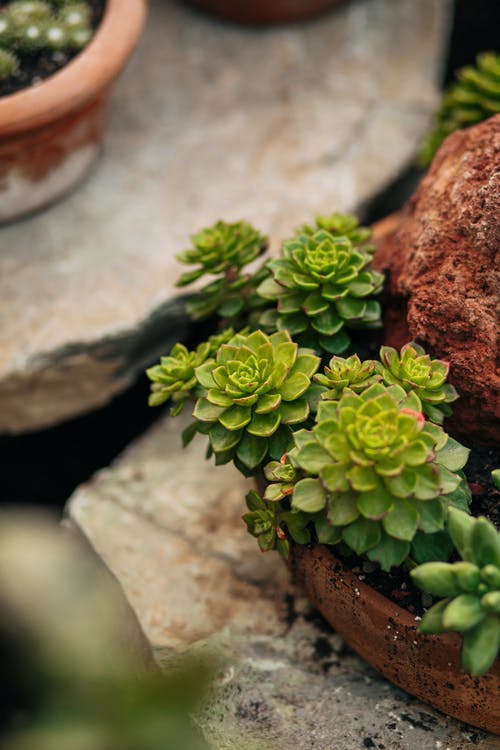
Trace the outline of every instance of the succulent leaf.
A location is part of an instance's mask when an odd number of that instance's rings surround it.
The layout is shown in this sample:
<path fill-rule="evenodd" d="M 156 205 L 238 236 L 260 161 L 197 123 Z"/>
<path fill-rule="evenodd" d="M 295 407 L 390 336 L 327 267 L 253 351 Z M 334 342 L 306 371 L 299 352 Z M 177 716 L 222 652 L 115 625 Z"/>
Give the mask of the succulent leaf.
<path fill-rule="evenodd" d="M 488 670 L 497 656 L 500 646 L 500 533 L 484 518 L 473 518 L 454 508 L 448 510 L 448 524 L 451 537 L 464 560 L 452 564 L 433 562 L 417 566 L 410 573 L 418 587 L 436 596 L 446 596 L 446 600 L 435 605 L 423 618 L 420 629 L 424 632 L 442 632 L 449 630 L 464 633 L 462 652 L 462 667 L 475 677 Z"/>

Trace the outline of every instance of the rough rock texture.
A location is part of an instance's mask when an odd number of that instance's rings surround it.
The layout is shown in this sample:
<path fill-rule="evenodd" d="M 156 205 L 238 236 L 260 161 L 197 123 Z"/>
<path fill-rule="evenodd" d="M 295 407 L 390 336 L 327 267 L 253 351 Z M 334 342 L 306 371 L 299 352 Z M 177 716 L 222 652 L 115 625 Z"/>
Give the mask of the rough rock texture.
<path fill-rule="evenodd" d="M 376 260 L 378 267 L 390 271 L 390 294 L 392 300 L 387 321 L 387 343 L 398 345 L 412 338 L 419 341 L 433 354 L 451 362 L 450 379 L 462 396 L 454 406 L 453 428 L 460 433 L 479 442 L 500 443 L 500 378 L 498 370 L 498 340 L 500 300 L 500 115 L 481 124 L 450 136 L 438 152 L 428 173 L 407 205 L 393 238 L 379 249 Z M 405 311 L 407 330 L 403 327 Z"/>
<path fill-rule="evenodd" d="M 102 404 L 124 387 L 179 334 L 178 308 L 172 302 L 180 269 L 173 254 L 184 247 L 190 233 L 219 218 L 252 220 L 276 242 L 316 212 L 351 209 L 373 196 L 410 161 L 426 129 L 437 98 L 436 86 L 449 24 L 450 0 L 353 0 L 332 13 L 308 24 L 263 30 L 230 26 L 198 14 L 179 3 L 151 0 L 149 21 L 143 40 L 117 88 L 111 112 L 111 125 L 105 155 L 89 181 L 63 202 L 38 215 L 0 230 L 0 431 L 15 432 L 44 427 Z"/>
<path fill-rule="evenodd" d="M 196 718 L 214 750 L 348 750 L 371 748 L 386 750 L 495 750 L 497 739 L 447 718 L 390 685 L 347 649 L 341 639 L 316 615 L 290 580 L 287 569 L 275 553 L 262 554 L 241 521 L 247 482 L 231 466 L 217 467 L 203 459 L 205 444 L 199 436 L 184 452 L 179 445 L 183 419 L 160 422 L 116 462 L 77 490 L 66 509 L 71 522 L 78 527 L 118 578 L 160 662 L 168 665 L 177 649 L 221 650 L 227 660 L 225 669 L 213 685 L 206 705 Z"/>

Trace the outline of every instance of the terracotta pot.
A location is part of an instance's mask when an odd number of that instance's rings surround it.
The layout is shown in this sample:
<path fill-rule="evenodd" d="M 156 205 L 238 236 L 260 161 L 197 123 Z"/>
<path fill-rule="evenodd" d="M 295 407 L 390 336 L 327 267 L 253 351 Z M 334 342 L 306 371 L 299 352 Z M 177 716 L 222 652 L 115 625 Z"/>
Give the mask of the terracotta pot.
<path fill-rule="evenodd" d="M 276 24 L 297 21 L 312 17 L 341 4 L 344 0 L 188 0 L 191 4 L 220 17 L 243 24 Z"/>
<path fill-rule="evenodd" d="M 65 67 L 41 83 L 11 95 L 0 98 L 0 222 L 13 219 L 39 208 L 60 197 L 87 172 L 100 151 L 106 118 L 106 111 L 112 83 L 121 71 L 136 44 L 144 23 L 146 11 L 146 0 L 107 0 L 105 14 L 95 36 L 89 45 Z"/>
<path fill-rule="evenodd" d="M 320 545 L 305 547 L 294 545 L 291 557 L 291 565 L 298 583 L 302 586 L 311 603 L 360 656 L 397 686 L 455 718 L 490 732 L 500 734 L 500 713 L 498 704 L 500 693 L 500 659 L 497 659 L 491 670 L 480 678 L 473 678 L 460 671 L 459 660 L 461 638 L 453 633 L 436 636 L 425 636 L 418 633 L 415 617 L 364 583 L 338 560 L 327 547 Z"/>

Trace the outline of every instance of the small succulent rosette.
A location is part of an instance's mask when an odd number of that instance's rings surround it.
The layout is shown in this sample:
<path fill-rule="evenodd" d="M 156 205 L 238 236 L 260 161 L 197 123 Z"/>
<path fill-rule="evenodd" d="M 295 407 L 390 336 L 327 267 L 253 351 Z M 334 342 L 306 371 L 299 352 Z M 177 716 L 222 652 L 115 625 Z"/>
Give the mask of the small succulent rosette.
<path fill-rule="evenodd" d="M 359 221 L 355 215 L 350 214 L 333 213 L 325 216 L 321 215 L 316 216 L 313 225 L 306 224 L 302 225 L 298 232 L 299 235 L 312 235 L 319 230 L 324 230 L 335 236 L 347 237 L 354 248 L 373 257 L 376 250 L 376 246 L 372 241 L 372 230 L 367 227 L 360 226 Z"/>
<path fill-rule="evenodd" d="M 260 320 L 263 326 L 270 330 L 287 330 L 293 338 L 321 353 L 341 354 L 350 346 L 350 338 L 344 328 L 374 328 L 382 326 L 380 305 L 374 298 L 382 289 L 384 276 L 370 268 L 371 255 L 355 248 L 347 237 L 333 235 L 328 231 L 320 229 L 311 235 L 302 234 L 283 244 L 283 256 L 269 261 L 268 266 L 272 276 L 261 283 L 257 291 L 260 296 L 275 303 L 277 308 L 264 312 Z"/>
<path fill-rule="evenodd" d="M 420 624 L 420 632 L 434 634 L 452 631 L 463 634 L 461 660 L 463 669 L 474 676 L 480 676 L 489 669 L 499 654 L 500 646 L 500 534 L 485 517 L 474 518 L 454 508 L 450 508 L 448 516 L 448 531 L 462 560 L 454 563 L 438 562 L 428 562 L 413 569 L 410 574 L 418 586 L 440 600 L 427 611 Z"/>
<path fill-rule="evenodd" d="M 311 351 L 300 349 L 285 331 L 268 336 L 259 330 L 249 334 L 236 334 L 229 343 L 219 347 L 215 360 L 210 360 L 195 369 L 197 381 L 205 393 L 198 399 L 193 413 L 199 430 L 209 435 L 211 450 L 215 455 L 217 465 L 233 459 L 244 474 L 253 473 L 269 458 L 279 458 L 290 446 L 293 425 L 301 424 L 308 418 L 311 406 L 310 393 L 311 380 L 321 361 Z"/>
<path fill-rule="evenodd" d="M 267 247 L 267 238 L 249 224 L 245 222 L 228 223 L 221 221 L 204 229 L 191 237 L 192 247 L 185 250 L 176 256 L 180 262 L 198 267 L 181 275 L 177 286 L 184 287 L 193 283 L 205 276 L 214 276 L 212 280 L 187 302 L 187 313 L 195 320 L 202 320 L 217 312 L 222 318 L 234 319 L 246 309 L 250 309 L 258 302 L 258 306 L 263 307 L 263 300 L 256 300 L 255 288 L 266 274 L 254 276 L 242 274 L 242 270 L 264 252 Z"/>
<path fill-rule="evenodd" d="M 399 354 L 393 347 L 382 346 L 380 350 L 380 362 L 377 366 L 377 371 L 387 385 L 398 384 L 408 392 L 413 391 L 420 399 L 422 406 L 422 410 L 429 420 L 437 424 L 442 424 L 445 417 L 452 415 L 452 410 L 449 404 L 453 402 L 459 397 L 453 386 L 446 382 L 449 371 L 449 364 L 439 359 L 432 360 L 422 347 L 413 342 L 403 346 Z"/>
<path fill-rule="evenodd" d="M 345 389 L 348 388 L 358 393 L 364 390 L 376 382 L 381 381 L 382 377 L 376 370 L 377 364 L 374 360 L 366 360 L 362 362 L 355 353 L 346 359 L 335 355 L 324 368 L 322 373 L 317 373 L 314 377 L 315 381 L 326 389 L 320 397 L 325 400 L 338 400 L 342 395 Z"/>
<path fill-rule="evenodd" d="M 330 544 L 342 544 L 356 553 L 379 563 L 385 571 L 400 564 L 409 556 L 422 557 L 428 553 L 423 539 L 432 545 L 433 535 L 444 530 L 448 505 L 455 504 L 466 508 L 471 495 L 460 471 L 466 462 L 469 451 L 447 435 L 441 428 L 425 420 L 418 397 L 400 387 L 376 383 L 359 393 L 346 389 L 338 401 L 320 401 L 313 429 L 301 429 L 294 433 L 295 448 L 288 453 L 287 460 L 302 473 L 303 478 L 296 482 L 290 495 L 292 509 L 307 513 L 315 525 L 318 542 Z"/>

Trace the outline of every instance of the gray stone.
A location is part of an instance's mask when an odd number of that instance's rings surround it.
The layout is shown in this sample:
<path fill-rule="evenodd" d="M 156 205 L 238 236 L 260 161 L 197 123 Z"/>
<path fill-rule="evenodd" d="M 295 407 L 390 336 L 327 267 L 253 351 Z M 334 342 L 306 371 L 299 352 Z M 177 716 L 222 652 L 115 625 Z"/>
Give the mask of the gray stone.
<path fill-rule="evenodd" d="M 232 466 L 216 467 L 204 460 L 204 439 L 199 436 L 185 451 L 179 447 L 183 417 L 161 422 L 123 454 L 112 467 L 102 471 L 75 492 L 66 509 L 70 520 L 85 536 L 119 580 L 160 663 L 169 664 L 178 650 L 215 650 L 225 654 L 225 668 L 212 687 L 206 703 L 196 719 L 214 750 L 310 750 L 350 750 L 367 747 L 404 750 L 495 750 L 498 740 L 447 718 L 390 685 L 344 646 L 343 642 L 310 607 L 291 582 L 287 568 L 275 553 L 262 554 L 241 520 L 248 483 Z"/>
<path fill-rule="evenodd" d="M 47 426 L 102 404 L 123 388 L 178 334 L 178 307 L 172 302 L 179 270 L 173 254 L 184 247 L 189 233 L 220 218 L 249 220 L 270 234 L 274 247 L 300 222 L 319 212 L 354 209 L 392 180 L 413 157 L 436 103 L 436 86 L 449 24 L 450 0 L 355 0 L 312 23 L 269 30 L 250 29 L 221 24 L 175 3 L 153 0 L 145 35 L 115 94 L 106 153 L 92 178 L 69 198 L 43 213 L 0 231 L 0 431 L 17 432 Z"/>

